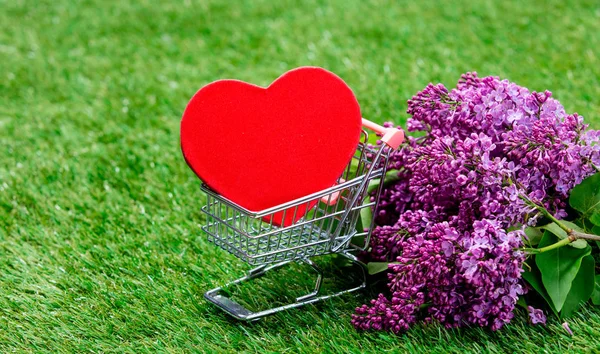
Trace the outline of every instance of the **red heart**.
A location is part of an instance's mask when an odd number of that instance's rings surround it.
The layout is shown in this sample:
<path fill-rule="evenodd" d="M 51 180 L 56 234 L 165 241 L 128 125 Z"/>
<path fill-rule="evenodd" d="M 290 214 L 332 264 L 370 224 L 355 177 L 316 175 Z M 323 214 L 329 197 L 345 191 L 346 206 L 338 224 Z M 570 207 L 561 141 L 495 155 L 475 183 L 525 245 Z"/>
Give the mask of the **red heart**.
<path fill-rule="evenodd" d="M 336 75 L 323 69 L 315 67 L 301 67 L 285 73 L 266 88 L 234 80 L 220 80 L 204 86 L 192 97 L 185 110 L 181 124 L 181 145 L 184 157 L 192 170 L 213 190 L 249 210 L 258 211 L 334 186 L 352 157 L 359 141 L 361 129 L 361 115 L 358 103 L 350 88 Z M 281 212 L 273 216 L 273 224 L 287 226 L 301 218 L 306 211 L 316 205 L 316 200 L 308 205 L 304 204 L 294 215 L 288 211 L 283 221 Z"/>

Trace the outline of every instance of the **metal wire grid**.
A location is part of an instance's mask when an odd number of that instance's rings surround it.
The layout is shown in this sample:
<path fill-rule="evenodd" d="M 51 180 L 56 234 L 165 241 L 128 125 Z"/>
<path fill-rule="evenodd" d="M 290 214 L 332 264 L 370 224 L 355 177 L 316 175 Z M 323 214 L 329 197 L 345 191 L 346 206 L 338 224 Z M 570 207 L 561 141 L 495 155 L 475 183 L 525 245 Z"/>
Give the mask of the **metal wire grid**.
<path fill-rule="evenodd" d="M 367 191 L 364 178 L 371 180 L 383 176 L 387 163 L 388 153 L 379 151 L 367 144 L 368 135 L 363 130 L 363 139 L 336 186 L 260 212 L 249 211 L 214 192 L 203 184 L 202 189 L 207 195 L 207 204 L 201 208 L 208 218 L 202 229 L 207 233 L 209 241 L 252 265 L 258 265 L 302 259 L 325 254 L 348 247 L 351 238 L 361 236 L 370 237 L 371 225 L 363 225 L 363 231 L 357 231 L 356 227 L 361 209 L 373 207 L 377 203 L 380 191 L 375 195 L 374 200 L 362 203 Z M 328 202 L 320 202 L 305 214 L 303 218 L 291 225 L 274 226 L 271 217 L 277 213 L 283 213 L 282 221 L 286 219 L 284 214 L 293 212 L 295 217 L 302 205 L 308 210 L 311 202 L 325 198 Z M 339 193 L 337 200 L 333 203 L 335 193 Z M 371 173 L 366 175 L 372 165 Z"/>

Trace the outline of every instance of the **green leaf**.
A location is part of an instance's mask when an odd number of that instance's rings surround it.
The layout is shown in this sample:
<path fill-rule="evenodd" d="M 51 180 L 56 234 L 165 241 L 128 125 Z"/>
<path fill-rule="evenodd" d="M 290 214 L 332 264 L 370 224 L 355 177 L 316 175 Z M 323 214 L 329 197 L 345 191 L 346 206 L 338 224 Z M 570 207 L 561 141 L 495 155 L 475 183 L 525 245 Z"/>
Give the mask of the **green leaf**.
<path fill-rule="evenodd" d="M 521 307 L 526 310 L 527 310 L 527 304 L 523 296 L 520 296 L 517 301 L 517 305 Z"/>
<path fill-rule="evenodd" d="M 523 296 L 519 296 L 519 298 L 517 300 L 517 305 L 521 306 L 522 308 L 527 309 L 527 302 L 525 302 L 525 298 Z"/>
<path fill-rule="evenodd" d="M 593 214 L 592 214 L 589 219 L 594 225 L 599 226 L 600 226 L 600 212 L 598 212 Z"/>
<path fill-rule="evenodd" d="M 539 228 L 533 227 L 526 227 L 524 231 L 527 237 L 529 244 L 532 246 L 538 245 L 543 235 L 543 233 Z"/>
<path fill-rule="evenodd" d="M 592 303 L 597 306 L 600 305 L 600 275 L 596 275 L 595 278 L 594 290 L 591 296 Z"/>
<path fill-rule="evenodd" d="M 381 182 L 380 178 L 371 181 L 368 185 L 367 190 L 367 194 L 363 202 L 363 208 L 361 208 L 359 215 L 361 216 L 358 220 L 356 229 L 358 233 L 363 233 L 365 228 L 369 228 L 371 226 L 373 217 L 372 208 L 364 206 L 366 204 L 370 203 L 370 194 L 379 188 Z M 388 170 L 385 175 L 383 181 L 384 187 L 401 179 L 398 174 L 400 170 Z"/>
<path fill-rule="evenodd" d="M 390 170 L 388 170 L 385 175 L 383 181 L 383 185 L 384 187 L 388 186 L 392 183 L 396 182 L 400 180 L 400 178 L 399 174 L 400 170 L 394 169 Z M 370 181 L 367 188 L 368 193 L 371 193 L 377 189 L 381 183 L 381 179 L 380 178 Z"/>
<path fill-rule="evenodd" d="M 589 232 L 595 225 L 588 219 L 584 218 L 580 218 L 577 220 L 577 224 L 585 231 L 583 232 L 589 233 Z"/>
<path fill-rule="evenodd" d="M 359 221 L 357 225 L 357 232 L 361 233 L 365 231 L 365 229 L 371 227 L 373 217 L 372 210 L 370 206 L 364 206 L 360 211 L 360 216 Z M 368 203 L 369 202 L 365 202 L 364 204 Z"/>
<path fill-rule="evenodd" d="M 526 270 L 522 273 L 522 278 L 526 280 L 531 286 L 546 302 L 552 311 L 553 311 L 558 318 L 558 314 L 542 282 L 541 274 L 536 264 L 533 262 L 528 261 L 529 269 L 525 267 Z"/>
<path fill-rule="evenodd" d="M 591 232 L 595 234 L 596 235 L 600 235 L 600 226 L 594 226 L 596 227 L 592 228 Z"/>
<path fill-rule="evenodd" d="M 570 247 L 561 247 L 544 252 L 536 255 L 535 260 L 542 277 L 542 282 L 556 310 L 560 312 L 570 291 L 572 283 L 578 272 L 581 265 L 582 258 L 591 253 L 591 247 L 587 246 L 586 248 L 581 249 Z M 558 237 L 546 230 L 538 247 L 541 248 L 552 244 L 558 241 Z"/>
<path fill-rule="evenodd" d="M 381 180 L 379 177 L 378 179 L 374 179 L 371 181 L 369 183 L 367 187 L 367 193 L 370 194 L 378 188 L 380 184 Z"/>
<path fill-rule="evenodd" d="M 373 275 L 379 273 L 384 272 L 388 270 L 390 264 L 398 264 L 394 262 L 389 263 L 387 262 L 369 262 L 367 265 L 368 273 L 369 275 Z"/>
<path fill-rule="evenodd" d="M 600 225 L 600 172 L 587 178 L 572 189 L 569 199 L 569 204 L 576 210 L 582 213 L 582 218 L 589 218 L 595 225 Z"/>
<path fill-rule="evenodd" d="M 551 223 L 546 225 L 538 227 L 542 229 L 549 231 L 556 236 L 561 239 L 567 238 L 568 236 L 566 232 L 559 226 L 555 223 Z M 570 243 L 569 242 L 569 246 L 577 248 L 583 248 L 587 247 L 588 243 L 585 239 L 579 239 L 575 241 Z M 584 232 L 582 228 L 575 224 L 568 221 L 562 220 L 561 219 L 561 223 L 572 229 L 577 231 Z"/>
<path fill-rule="evenodd" d="M 552 223 L 538 227 L 541 229 L 549 231 L 559 238 L 562 239 L 566 238 L 568 236 L 566 232 L 555 223 Z"/>
<path fill-rule="evenodd" d="M 595 287 L 594 271 L 595 265 L 594 258 L 590 255 L 583 257 L 579 270 L 571 285 L 571 288 L 568 294 L 561 311 L 561 317 L 564 319 L 573 315 L 583 302 L 584 303 L 590 299 Z"/>

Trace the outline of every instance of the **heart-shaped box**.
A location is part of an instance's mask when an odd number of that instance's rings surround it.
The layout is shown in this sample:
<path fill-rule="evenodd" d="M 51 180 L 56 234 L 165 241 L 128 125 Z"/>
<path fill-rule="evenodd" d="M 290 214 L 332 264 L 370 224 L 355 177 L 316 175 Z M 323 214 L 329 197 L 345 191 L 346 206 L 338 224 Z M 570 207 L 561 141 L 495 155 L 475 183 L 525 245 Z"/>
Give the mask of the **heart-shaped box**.
<path fill-rule="evenodd" d="M 181 146 L 185 159 L 190 167 L 206 185 L 226 198 L 251 211 L 261 211 L 333 186 L 344 171 L 357 147 L 361 130 L 361 116 L 359 104 L 350 88 L 335 74 L 318 67 L 301 67 L 285 73 L 266 88 L 235 80 L 220 80 L 204 86 L 192 97 L 185 110 L 181 123 Z M 316 204 L 316 200 L 301 207 L 294 213 L 287 213 L 283 218 L 283 212 L 275 214 L 270 221 L 279 226 L 287 226 L 302 218 L 306 212 Z"/>

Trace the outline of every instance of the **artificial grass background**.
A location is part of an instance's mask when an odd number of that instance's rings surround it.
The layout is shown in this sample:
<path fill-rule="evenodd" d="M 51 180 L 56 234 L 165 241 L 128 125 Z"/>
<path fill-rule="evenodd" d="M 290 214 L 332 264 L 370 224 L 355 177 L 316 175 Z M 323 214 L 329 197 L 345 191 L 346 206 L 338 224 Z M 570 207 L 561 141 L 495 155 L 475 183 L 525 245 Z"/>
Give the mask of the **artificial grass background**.
<path fill-rule="evenodd" d="M 479 328 L 446 331 L 438 326 L 417 326 L 405 335 L 396 336 L 384 333 L 357 333 L 349 323 L 353 308 L 369 300 L 370 294 L 360 293 L 273 316 L 253 325 L 234 321 L 203 300 L 203 291 L 243 274 L 248 267 L 207 242 L 199 227 L 202 221 L 199 209 L 203 200 L 198 181 L 186 165 L 178 148 L 179 120 L 188 98 L 202 85 L 219 78 L 235 78 L 265 86 L 286 70 L 303 65 L 318 65 L 337 73 L 356 91 L 364 116 L 376 121 L 405 122 L 406 100 L 431 81 L 453 86 L 462 72 L 474 70 L 483 75 L 499 75 L 535 90 L 550 89 L 570 112 L 578 111 L 595 127 L 600 129 L 600 4 L 596 1 L 471 1 L 459 2 L 315 1 L 182 2 L 122 1 L 37 1 L 1 0 L 0 5 L 0 205 L 0 351 L 71 352 L 239 351 L 296 352 L 485 352 L 522 351 L 575 352 L 600 348 L 600 310 L 584 309 L 569 322 L 575 336 L 569 337 L 555 318 L 545 327 L 529 327 L 522 313 L 506 329 L 495 333 Z M 272 284 L 285 286 L 285 278 Z"/>

